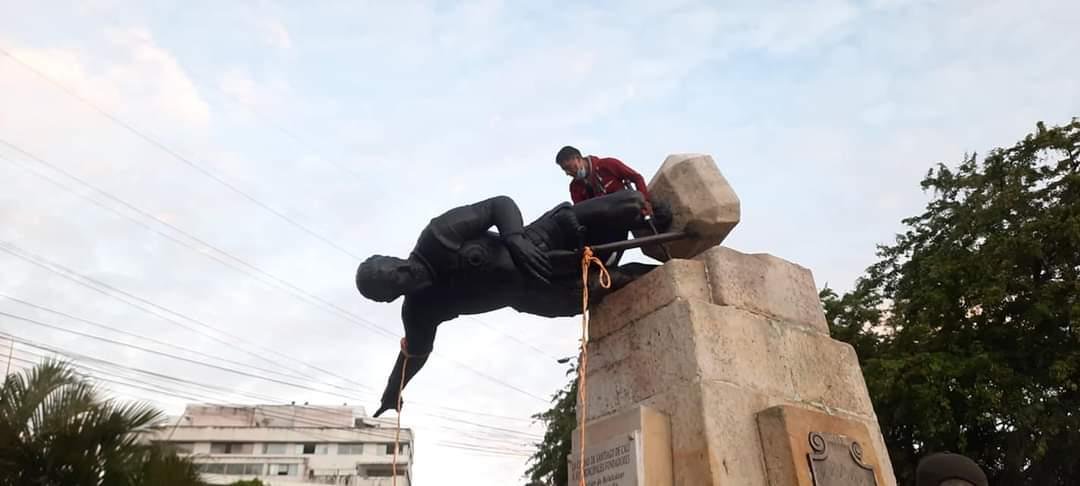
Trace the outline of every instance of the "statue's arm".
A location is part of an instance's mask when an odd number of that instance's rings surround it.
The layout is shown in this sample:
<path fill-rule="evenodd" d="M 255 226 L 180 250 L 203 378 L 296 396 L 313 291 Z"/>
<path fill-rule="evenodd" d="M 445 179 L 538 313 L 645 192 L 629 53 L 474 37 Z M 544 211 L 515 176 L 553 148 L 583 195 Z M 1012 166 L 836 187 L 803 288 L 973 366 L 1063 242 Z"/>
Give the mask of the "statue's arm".
<path fill-rule="evenodd" d="M 405 330 L 405 337 L 402 341 L 401 347 L 381 398 L 380 407 L 373 416 L 378 418 L 384 411 L 397 409 L 400 392 L 424 366 L 433 348 L 437 327 L 440 323 L 450 319 L 453 315 L 441 313 L 449 312 L 448 306 L 428 300 L 428 298 L 408 296 L 403 303 L 401 314 Z"/>
<path fill-rule="evenodd" d="M 505 196 L 499 196 L 489 199 L 493 222 L 497 228 L 519 270 L 530 276 L 548 284 L 552 274 L 552 268 L 548 256 L 533 244 L 523 233 L 523 220 L 519 209 L 513 200 Z"/>
<path fill-rule="evenodd" d="M 479 217 L 476 223 L 479 231 L 485 231 L 492 226 L 496 227 L 501 237 L 505 238 L 509 236 L 522 233 L 524 227 L 523 218 L 517 204 L 508 196 L 496 196 L 474 204 Z"/>
<path fill-rule="evenodd" d="M 469 224 L 473 231 L 485 232 L 493 225 L 498 229 L 499 235 L 508 248 L 515 263 L 522 272 L 545 283 L 549 283 L 549 279 L 552 273 L 551 265 L 548 257 L 527 238 L 523 234 L 524 223 L 520 210 L 514 201 L 506 196 L 496 196 L 477 203 L 471 206 L 474 210 L 475 216 Z"/>

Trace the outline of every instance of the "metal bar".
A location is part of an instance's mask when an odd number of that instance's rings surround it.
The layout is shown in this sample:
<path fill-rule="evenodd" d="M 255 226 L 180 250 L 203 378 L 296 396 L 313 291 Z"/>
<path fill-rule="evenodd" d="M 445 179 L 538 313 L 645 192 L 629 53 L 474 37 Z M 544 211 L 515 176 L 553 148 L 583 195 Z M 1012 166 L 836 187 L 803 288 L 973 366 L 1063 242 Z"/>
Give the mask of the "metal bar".
<path fill-rule="evenodd" d="M 680 231 L 665 233 L 609 243 L 591 246 L 593 252 L 602 252 L 623 250 L 689 238 L 692 236 L 689 232 Z M 557 250 L 548 252 L 549 256 L 570 256 L 580 254 L 579 250 L 570 251 L 566 250 Z"/>

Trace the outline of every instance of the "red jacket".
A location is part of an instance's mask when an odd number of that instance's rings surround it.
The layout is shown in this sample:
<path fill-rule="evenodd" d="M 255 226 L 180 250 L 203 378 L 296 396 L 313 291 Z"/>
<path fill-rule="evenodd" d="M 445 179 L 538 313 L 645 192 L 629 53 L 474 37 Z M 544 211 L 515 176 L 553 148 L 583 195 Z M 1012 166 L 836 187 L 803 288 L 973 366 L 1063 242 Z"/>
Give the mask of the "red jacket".
<path fill-rule="evenodd" d="M 571 182 L 569 187 L 572 200 L 575 204 L 584 200 L 625 189 L 628 182 L 632 182 L 637 190 L 648 200 L 649 196 L 646 184 L 642 176 L 616 158 L 601 158 L 590 155 L 585 157 L 586 161 L 592 165 L 585 182 L 575 179 Z"/>

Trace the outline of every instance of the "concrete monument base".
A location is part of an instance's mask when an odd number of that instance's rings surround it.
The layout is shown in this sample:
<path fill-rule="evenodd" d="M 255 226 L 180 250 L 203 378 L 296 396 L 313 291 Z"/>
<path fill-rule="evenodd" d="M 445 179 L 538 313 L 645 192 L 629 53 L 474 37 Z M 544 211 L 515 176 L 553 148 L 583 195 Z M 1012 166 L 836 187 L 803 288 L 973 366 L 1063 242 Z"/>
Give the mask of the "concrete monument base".
<path fill-rule="evenodd" d="M 635 482 L 617 484 L 696 486 L 787 486 L 815 484 L 870 484 L 895 486 L 895 479 L 854 350 L 850 345 L 831 339 L 810 270 L 769 255 L 750 255 L 717 245 L 692 259 L 673 260 L 604 300 L 591 312 L 587 394 L 586 451 L 610 437 L 612 428 L 594 424 L 643 407 L 667 416 L 670 432 L 671 483 Z M 837 474 L 867 482 L 834 482 Z"/>

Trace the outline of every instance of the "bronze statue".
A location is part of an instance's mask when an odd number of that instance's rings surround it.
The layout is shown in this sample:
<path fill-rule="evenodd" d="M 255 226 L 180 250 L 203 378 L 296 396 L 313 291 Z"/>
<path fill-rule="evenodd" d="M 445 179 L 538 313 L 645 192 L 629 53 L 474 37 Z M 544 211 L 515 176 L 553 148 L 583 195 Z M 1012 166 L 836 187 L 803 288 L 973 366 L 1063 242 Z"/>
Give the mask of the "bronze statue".
<path fill-rule="evenodd" d="M 562 203 L 525 226 L 519 209 L 510 197 L 500 196 L 452 209 L 431 220 L 421 233 L 408 259 L 374 255 L 360 264 L 356 276 L 357 289 L 366 298 L 381 302 L 391 302 L 404 295 L 401 313 L 405 331 L 402 347 L 374 418 L 397 407 L 402 368 L 406 352 L 409 357 L 405 373 L 405 384 L 422 368 L 432 350 L 438 326 L 461 315 L 479 314 L 507 307 L 526 313 L 547 317 L 570 317 L 581 313 L 580 251 L 586 245 L 596 245 L 624 240 L 630 231 L 648 225 L 643 218 L 644 197 L 638 191 L 620 191 L 575 204 Z M 590 301 L 595 302 L 652 269 L 655 265 L 633 263 L 608 267 L 612 286 L 605 290 L 595 284 L 595 275 L 590 278 Z M 670 211 L 666 205 L 654 203 L 654 220 L 662 229 L 670 225 Z M 612 257 L 611 251 L 596 255 L 603 260 Z M 498 232 L 488 231 L 493 225 Z"/>

